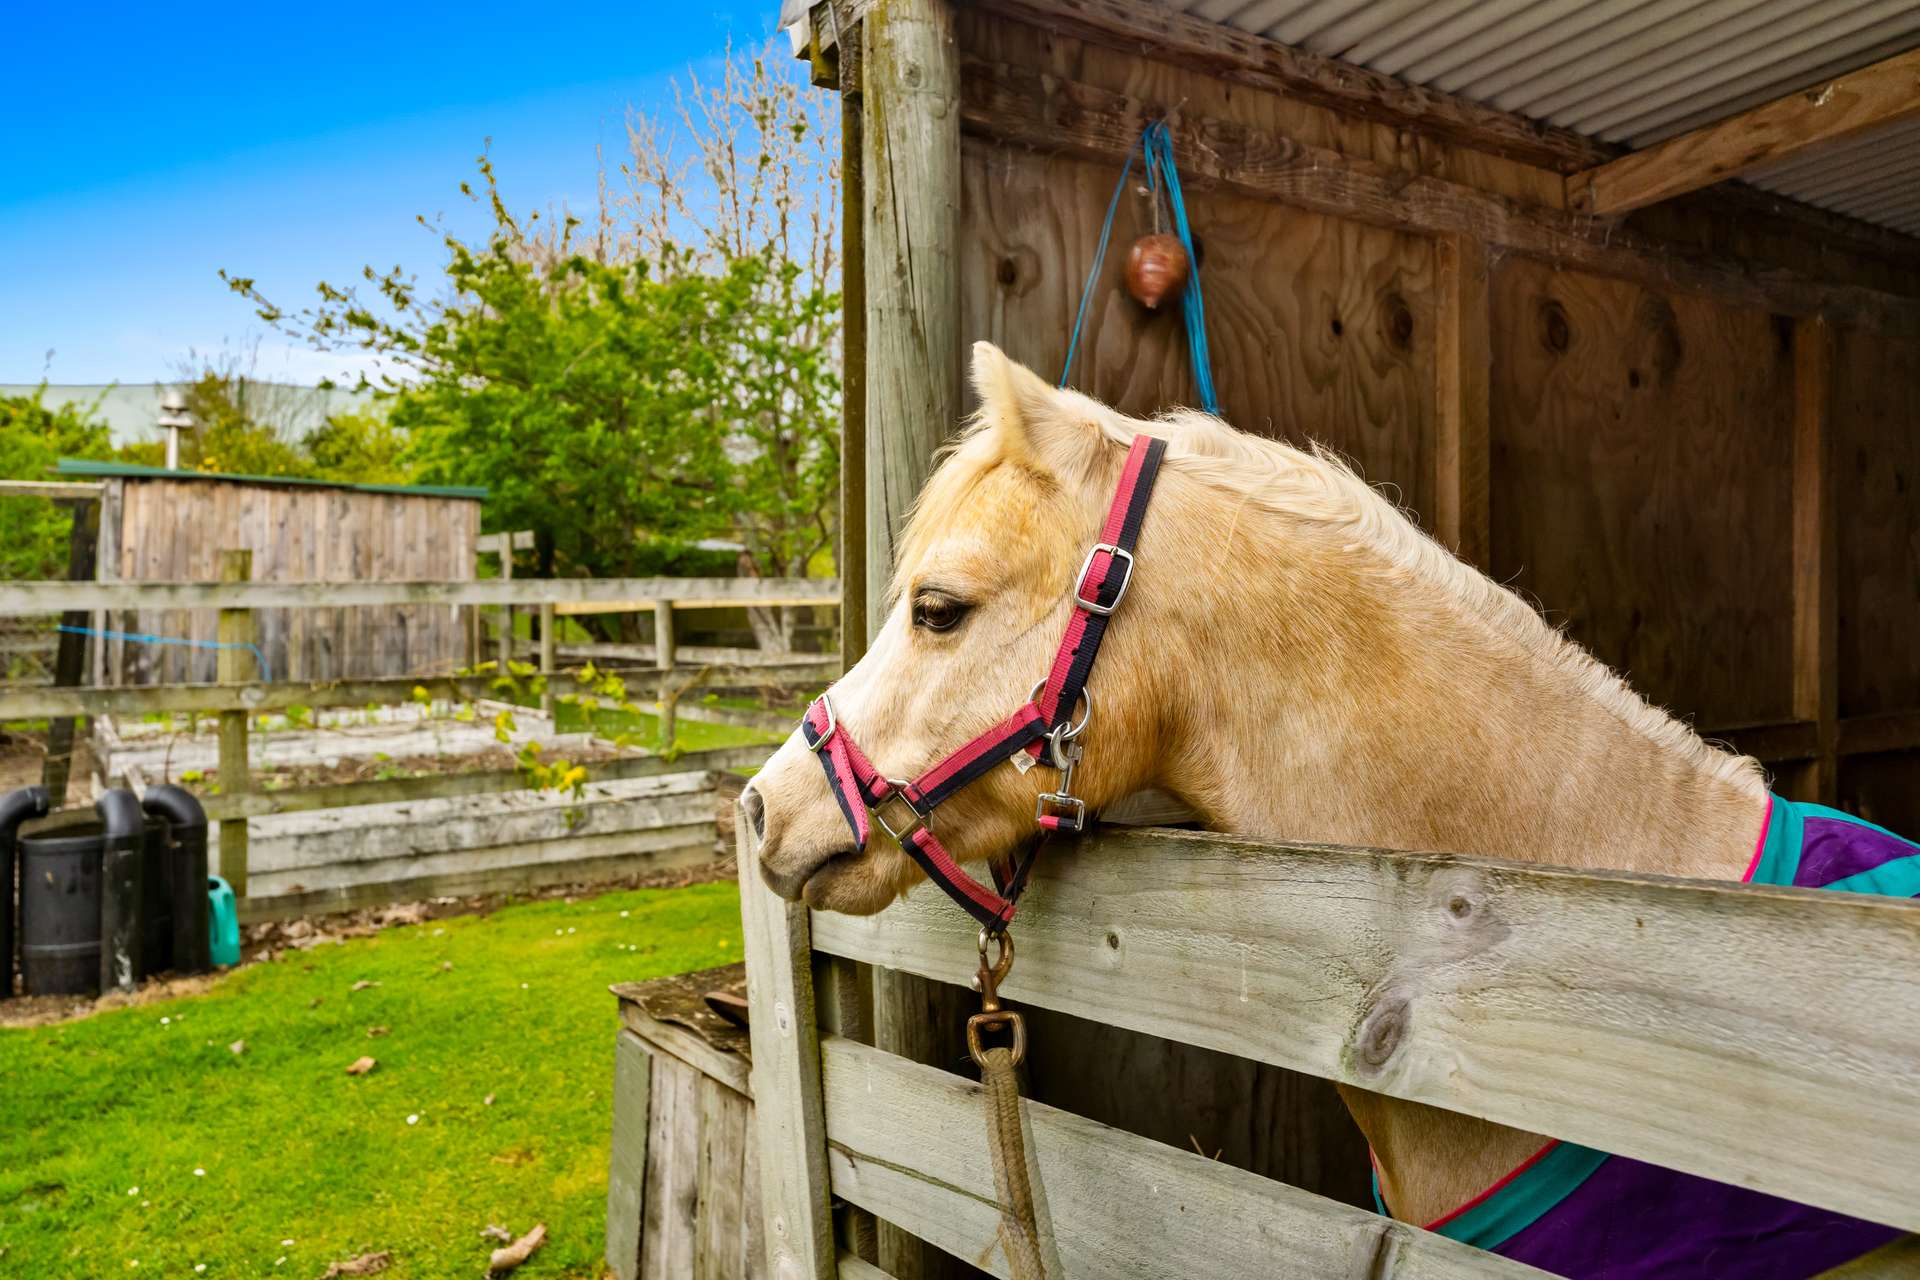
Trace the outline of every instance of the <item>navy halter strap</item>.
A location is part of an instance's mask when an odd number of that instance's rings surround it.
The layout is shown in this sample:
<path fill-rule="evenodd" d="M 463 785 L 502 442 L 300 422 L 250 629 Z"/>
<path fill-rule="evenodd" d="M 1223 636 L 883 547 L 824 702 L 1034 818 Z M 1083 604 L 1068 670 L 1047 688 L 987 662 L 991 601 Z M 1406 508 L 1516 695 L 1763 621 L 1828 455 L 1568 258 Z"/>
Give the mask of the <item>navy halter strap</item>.
<path fill-rule="evenodd" d="M 1086 827 L 1086 804 L 1071 791 L 1072 772 L 1081 750 L 1073 740 L 1084 728 L 1092 708 L 1085 686 L 1112 615 L 1124 600 L 1135 568 L 1134 549 L 1166 446 L 1165 441 L 1144 435 L 1135 437 L 1098 542 L 1090 549 L 1071 588 L 1074 610 L 1048 675 L 1018 710 L 911 781 L 889 779 L 876 768 L 837 719 L 828 693 L 811 704 L 800 725 L 805 739 L 818 758 L 858 847 L 864 849 L 876 821 L 936 883 L 991 934 L 1003 931 L 1014 915 L 1017 901 L 1041 844 L 1054 833 L 1078 834 Z M 964 872 L 927 824 L 932 811 L 956 792 L 1022 751 L 1062 772 L 1059 790 L 1041 795 L 1035 812 L 1037 835 L 1016 867 L 993 864 L 998 893 Z M 1087 713 L 1073 720 L 1084 699 Z"/>

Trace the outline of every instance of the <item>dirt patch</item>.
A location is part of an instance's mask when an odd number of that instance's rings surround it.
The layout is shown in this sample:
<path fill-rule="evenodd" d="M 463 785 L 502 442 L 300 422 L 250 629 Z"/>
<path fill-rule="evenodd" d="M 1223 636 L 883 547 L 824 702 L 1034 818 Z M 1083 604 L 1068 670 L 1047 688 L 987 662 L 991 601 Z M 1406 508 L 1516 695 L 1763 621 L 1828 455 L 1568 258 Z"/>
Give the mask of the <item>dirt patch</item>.
<path fill-rule="evenodd" d="M 0 795 L 24 786 L 38 784 L 42 779 L 46 750 L 46 733 L 0 729 Z M 74 760 L 69 786 L 76 791 L 93 772 L 93 759 L 85 734 L 78 732 L 73 746 Z"/>
<path fill-rule="evenodd" d="M 34 1027 L 80 1019 L 111 1010 L 204 993 L 240 967 L 274 962 L 287 953 L 371 935 L 387 928 L 414 925 L 451 916 L 484 915 L 509 904 L 557 899 L 572 900 L 622 889 L 686 887 L 693 884 L 735 879 L 737 872 L 733 859 L 726 859 L 707 864 L 599 881 L 556 885 L 515 893 L 450 897 L 254 924 L 242 927 L 242 963 L 232 970 L 187 977 L 163 975 L 143 981 L 132 993 L 113 993 L 97 998 L 82 996 L 24 996 L 0 1000 L 0 1028 Z"/>

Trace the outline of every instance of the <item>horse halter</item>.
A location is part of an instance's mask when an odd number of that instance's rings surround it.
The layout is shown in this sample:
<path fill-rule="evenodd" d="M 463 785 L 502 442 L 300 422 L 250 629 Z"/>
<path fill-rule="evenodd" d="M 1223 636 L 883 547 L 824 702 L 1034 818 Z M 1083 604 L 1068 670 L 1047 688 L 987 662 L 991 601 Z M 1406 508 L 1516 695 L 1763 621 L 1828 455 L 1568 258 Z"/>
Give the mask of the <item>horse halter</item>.
<path fill-rule="evenodd" d="M 1041 844 L 1053 833 L 1078 834 L 1086 828 L 1086 802 L 1072 793 L 1073 770 L 1082 750 L 1075 740 L 1091 717 L 1092 703 L 1085 684 L 1111 618 L 1127 593 L 1135 566 L 1134 548 L 1167 443 L 1144 434 L 1135 438 L 1099 539 L 1088 553 L 1070 590 L 1074 610 L 1048 675 L 1037 684 L 1025 705 L 909 782 L 883 776 L 839 722 L 826 692 L 809 707 L 800 725 L 807 744 L 818 758 L 859 849 L 866 848 L 871 822 L 877 822 L 949 896 L 984 926 L 982 938 L 1006 930 Z M 1018 866 L 1007 871 L 995 862 L 996 893 L 964 872 L 927 824 L 933 810 L 959 790 L 1022 751 L 1061 772 L 1059 788 L 1039 796 L 1034 817 L 1038 831 Z M 1073 713 L 1085 702 L 1085 711 L 1076 722 Z"/>

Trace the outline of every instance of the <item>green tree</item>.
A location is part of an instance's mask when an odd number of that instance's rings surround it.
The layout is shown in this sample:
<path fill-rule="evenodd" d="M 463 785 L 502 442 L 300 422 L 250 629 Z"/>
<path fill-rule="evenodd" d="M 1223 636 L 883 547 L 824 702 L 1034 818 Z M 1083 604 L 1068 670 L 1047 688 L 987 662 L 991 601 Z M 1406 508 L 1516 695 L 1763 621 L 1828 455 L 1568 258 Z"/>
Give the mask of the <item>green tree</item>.
<path fill-rule="evenodd" d="M 107 425 L 96 416 L 96 406 L 44 405 L 42 391 L 30 396 L 0 397 L 0 479 L 49 480 L 56 460 L 63 457 L 102 459 L 113 455 Z M 0 579 L 35 579 L 66 578 L 71 514 L 45 498 L 0 496 Z"/>
<path fill-rule="evenodd" d="M 180 466 L 206 472 L 242 475 L 308 477 L 315 475 L 314 464 L 276 420 L 281 416 L 276 402 L 288 389 L 254 381 L 235 368 L 206 363 L 197 370 L 189 368 L 181 390 L 193 427 L 182 434 Z"/>
<path fill-rule="evenodd" d="M 389 413 L 378 409 L 369 412 L 335 414 L 306 435 L 302 442 L 318 477 L 353 483 L 386 484 L 411 483 L 415 478 L 413 469 L 404 458 L 409 442 L 406 431 L 394 424 Z"/>

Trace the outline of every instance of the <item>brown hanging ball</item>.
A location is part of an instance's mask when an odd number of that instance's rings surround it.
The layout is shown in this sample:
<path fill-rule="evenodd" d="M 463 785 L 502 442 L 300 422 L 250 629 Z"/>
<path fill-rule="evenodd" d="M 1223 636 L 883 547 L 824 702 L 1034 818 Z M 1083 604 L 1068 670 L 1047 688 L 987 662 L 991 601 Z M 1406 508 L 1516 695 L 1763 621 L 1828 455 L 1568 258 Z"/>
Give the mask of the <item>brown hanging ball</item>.
<path fill-rule="evenodd" d="M 1128 292 L 1147 309 L 1156 309 L 1165 301 L 1178 296 L 1188 280 L 1190 269 L 1189 257 L 1180 239 L 1172 234 L 1156 233 L 1143 236 L 1136 240 L 1129 251 L 1125 272 L 1125 281 Z"/>

